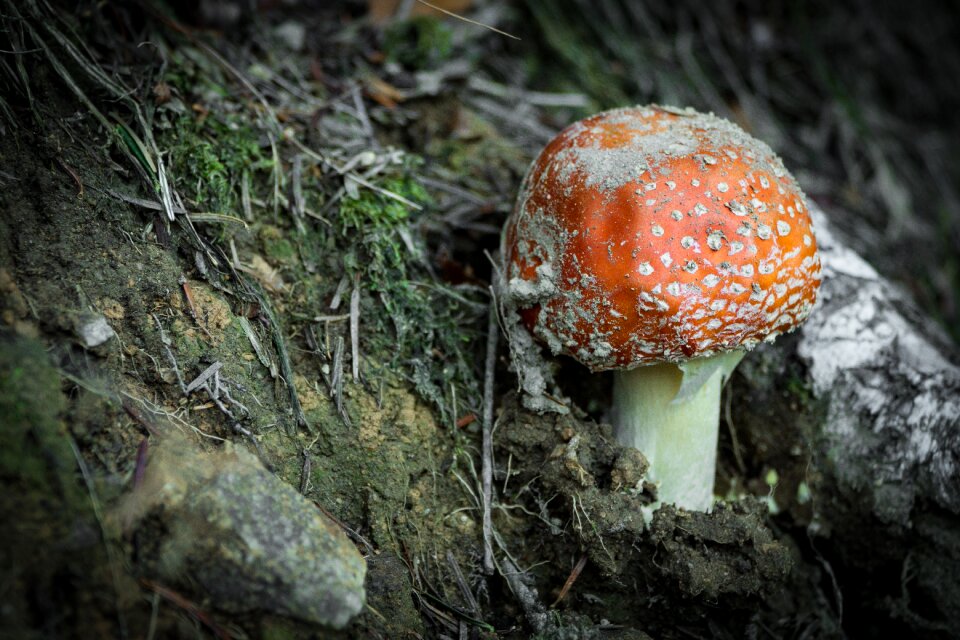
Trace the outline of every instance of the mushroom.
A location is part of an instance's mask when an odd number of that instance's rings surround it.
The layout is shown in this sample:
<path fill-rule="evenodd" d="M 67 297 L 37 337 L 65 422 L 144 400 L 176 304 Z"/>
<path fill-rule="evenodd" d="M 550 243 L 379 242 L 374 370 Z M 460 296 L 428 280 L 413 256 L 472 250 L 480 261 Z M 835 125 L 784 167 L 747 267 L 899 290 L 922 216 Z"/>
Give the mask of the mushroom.
<path fill-rule="evenodd" d="M 648 105 L 603 112 L 569 126 L 548 144 L 529 169 L 503 234 L 504 286 L 501 295 L 531 333 L 554 353 L 570 355 L 594 371 L 614 370 L 612 421 L 617 440 L 642 451 L 649 460 L 648 480 L 659 484 L 658 500 L 692 510 L 708 510 L 712 506 L 721 387 L 745 352 L 803 323 L 813 307 L 822 272 L 803 192 L 770 148 L 727 120 L 689 110 Z"/>

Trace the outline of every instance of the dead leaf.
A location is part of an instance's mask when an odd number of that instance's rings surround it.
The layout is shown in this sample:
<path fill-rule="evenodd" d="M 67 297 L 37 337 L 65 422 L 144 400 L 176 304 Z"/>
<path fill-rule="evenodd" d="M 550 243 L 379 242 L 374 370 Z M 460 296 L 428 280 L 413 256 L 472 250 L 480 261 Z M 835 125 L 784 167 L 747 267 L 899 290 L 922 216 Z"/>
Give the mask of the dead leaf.
<path fill-rule="evenodd" d="M 244 265 L 240 268 L 254 277 L 264 286 L 269 290 L 273 292 L 285 292 L 286 288 L 286 284 L 278 271 L 259 255 L 254 254 L 250 260 L 249 266 Z"/>

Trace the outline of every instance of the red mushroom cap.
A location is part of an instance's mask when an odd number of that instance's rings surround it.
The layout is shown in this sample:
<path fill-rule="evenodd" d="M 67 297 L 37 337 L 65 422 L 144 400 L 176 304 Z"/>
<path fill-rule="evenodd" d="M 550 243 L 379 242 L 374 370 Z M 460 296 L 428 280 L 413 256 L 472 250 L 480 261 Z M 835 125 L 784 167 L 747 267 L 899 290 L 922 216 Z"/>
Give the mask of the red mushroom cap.
<path fill-rule="evenodd" d="M 503 235 L 507 293 L 529 329 L 556 353 L 568 353 L 594 370 L 632 367 L 660 361 L 676 362 L 738 348 L 746 349 L 796 327 L 807 317 L 815 301 L 821 275 L 815 240 L 803 193 L 770 148 L 727 120 L 697 112 L 652 106 L 619 109 L 601 113 L 571 125 L 550 142 L 531 166 Z"/>

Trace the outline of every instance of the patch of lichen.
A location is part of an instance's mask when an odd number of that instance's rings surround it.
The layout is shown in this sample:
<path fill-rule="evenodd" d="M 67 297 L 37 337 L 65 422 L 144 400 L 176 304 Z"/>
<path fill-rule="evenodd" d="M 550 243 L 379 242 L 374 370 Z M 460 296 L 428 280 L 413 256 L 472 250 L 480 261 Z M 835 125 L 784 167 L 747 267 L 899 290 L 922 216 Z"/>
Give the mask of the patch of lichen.
<path fill-rule="evenodd" d="M 347 420 L 340 418 L 333 403 L 324 396 L 319 396 L 320 403 L 309 415 L 314 418 L 322 439 L 331 443 L 329 456 L 317 457 L 312 465 L 309 487 L 309 493 L 323 499 L 324 504 L 347 522 L 360 523 L 365 521 L 375 544 L 391 546 L 393 541 L 388 532 L 394 516 L 403 509 L 408 487 L 397 479 L 416 477 L 439 465 L 437 459 L 442 457 L 447 435 L 437 424 L 429 408 L 412 393 L 406 384 L 393 377 L 393 382 L 383 378 L 376 395 L 359 386 L 351 385 L 346 388 L 344 402 Z M 287 470 L 292 476 L 289 480 L 299 483 L 303 469 L 300 460 L 294 460 Z M 363 500 L 356 500 L 357 495 L 366 496 Z"/>
<path fill-rule="evenodd" d="M 215 362 L 223 363 L 219 373 L 225 389 L 243 406 L 231 405 L 235 420 L 259 428 L 263 425 L 280 425 L 286 428 L 289 417 L 276 403 L 277 394 L 274 380 L 257 359 L 249 338 L 238 316 L 223 295 L 202 282 L 193 281 L 188 284 L 191 290 L 192 306 L 188 307 L 179 294 L 171 298 L 171 309 L 177 311 L 176 315 L 165 323 L 172 350 L 185 381 L 189 382 Z M 205 404 L 209 399 L 204 391 L 198 390 L 189 398 L 182 398 L 179 404 L 185 407 Z M 217 413 L 208 416 L 205 411 L 195 413 L 195 418 L 206 423 L 211 420 L 213 428 L 221 429 Z M 257 333 L 261 344 L 269 344 L 269 335 L 262 331 Z"/>
<path fill-rule="evenodd" d="M 428 559 L 453 551 L 466 571 L 471 570 L 479 532 L 479 514 L 472 506 L 455 474 L 471 480 L 471 473 L 462 453 L 451 456 L 450 433 L 436 419 L 434 409 L 422 399 L 398 375 L 385 372 L 372 389 L 364 385 L 347 385 L 343 400 L 346 418 L 339 416 L 334 403 L 325 393 L 301 392 L 308 415 L 318 433 L 313 438 L 302 433 L 300 441 L 318 445 L 309 449 L 309 467 L 304 465 L 304 455 L 289 447 L 288 440 L 277 430 L 266 431 L 260 438 L 261 448 L 275 465 L 276 472 L 290 484 L 304 486 L 305 494 L 357 532 L 380 554 Z M 401 591 L 391 596 L 389 612 L 411 606 L 409 584 L 404 584 Z M 366 616 L 356 621 L 362 628 L 380 628 L 381 622 L 374 616 Z M 408 613 L 400 626 L 417 629 L 416 618 Z M 370 551 L 364 542 L 354 539 L 363 550 Z M 297 386 L 310 384 L 303 377 Z M 432 576 L 441 581 L 447 576 Z"/>

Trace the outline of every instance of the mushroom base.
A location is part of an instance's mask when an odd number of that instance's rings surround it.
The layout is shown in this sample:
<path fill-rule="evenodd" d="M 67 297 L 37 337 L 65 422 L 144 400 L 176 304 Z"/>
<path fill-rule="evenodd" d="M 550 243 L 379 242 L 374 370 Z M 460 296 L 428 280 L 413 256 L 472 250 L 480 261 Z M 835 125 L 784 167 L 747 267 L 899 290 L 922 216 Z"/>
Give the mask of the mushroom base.
<path fill-rule="evenodd" d="M 615 373 L 613 396 L 613 425 L 617 440 L 623 445 L 635 447 L 645 455 L 649 463 L 648 480 L 659 485 L 658 495 L 660 503 L 673 504 L 688 510 L 707 511 L 712 505 L 719 421 L 720 396 L 723 383 L 740 358 L 738 353 L 736 358 L 722 366 L 711 366 L 712 371 L 692 389 L 683 378 L 691 373 L 672 363 L 655 364 Z"/>

